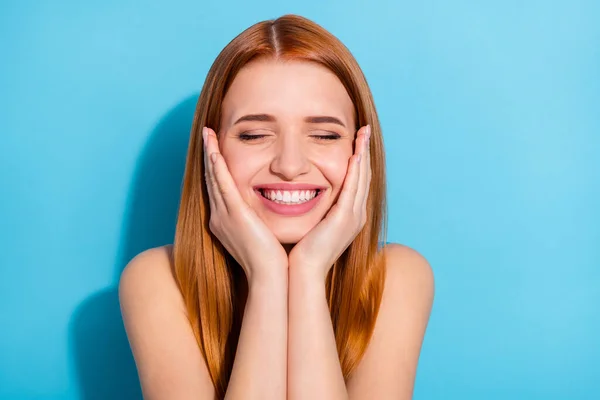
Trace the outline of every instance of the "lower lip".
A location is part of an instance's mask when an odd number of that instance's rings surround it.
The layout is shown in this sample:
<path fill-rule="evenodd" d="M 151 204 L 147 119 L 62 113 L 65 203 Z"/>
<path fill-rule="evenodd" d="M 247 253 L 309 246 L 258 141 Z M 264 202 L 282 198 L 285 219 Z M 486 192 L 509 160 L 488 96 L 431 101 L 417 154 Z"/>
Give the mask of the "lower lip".
<path fill-rule="evenodd" d="M 266 198 L 257 190 L 255 190 L 256 194 L 259 196 L 263 203 L 269 210 L 273 212 L 281 215 L 292 216 L 298 216 L 307 213 L 315 207 L 324 193 L 324 190 L 320 190 L 317 196 L 316 196 L 310 200 L 300 204 L 282 204 L 274 202 Z"/>

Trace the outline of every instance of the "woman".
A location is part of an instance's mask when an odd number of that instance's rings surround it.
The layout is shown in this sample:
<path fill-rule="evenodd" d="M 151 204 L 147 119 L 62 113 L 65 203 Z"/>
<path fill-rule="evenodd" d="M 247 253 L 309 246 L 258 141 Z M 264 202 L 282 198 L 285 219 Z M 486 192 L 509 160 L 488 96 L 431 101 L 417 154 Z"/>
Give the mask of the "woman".
<path fill-rule="evenodd" d="M 299 16 L 289 15 L 255 24 L 235 38 L 219 55 L 208 74 L 198 102 L 191 133 L 174 244 L 145 251 L 134 258 L 124 270 L 119 286 L 122 314 L 146 399 L 387 399 L 410 399 L 412 394 L 418 358 L 433 299 L 433 276 L 427 261 L 417 252 L 405 246 L 385 243 L 385 199 L 384 150 L 379 122 L 368 85 L 354 57 L 335 37 L 315 23 Z"/>

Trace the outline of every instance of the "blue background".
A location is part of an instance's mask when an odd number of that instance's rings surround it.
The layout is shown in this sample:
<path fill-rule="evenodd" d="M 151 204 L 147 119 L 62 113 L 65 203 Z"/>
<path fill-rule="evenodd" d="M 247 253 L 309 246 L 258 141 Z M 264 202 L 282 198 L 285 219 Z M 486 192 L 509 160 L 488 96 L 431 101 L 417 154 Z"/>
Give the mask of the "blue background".
<path fill-rule="evenodd" d="M 388 158 L 389 208 L 389 239 L 415 248 L 429 260 L 436 275 L 436 298 L 419 365 L 414 399 L 600 399 L 600 48 L 600 1 L 377 1 L 372 4 L 344 1 L 322 3 L 315 0 L 284 6 L 277 2 L 161 1 L 10 1 L 0 4 L 0 399 L 134 399 L 140 395 L 135 368 L 122 326 L 116 290 L 119 272 L 135 254 L 150 247 L 171 243 L 188 136 L 196 100 L 207 71 L 220 50 L 236 35 L 255 22 L 293 12 L 311 18 L 339 37 L 354 52 L 372 87 L 382 122 Z"/>

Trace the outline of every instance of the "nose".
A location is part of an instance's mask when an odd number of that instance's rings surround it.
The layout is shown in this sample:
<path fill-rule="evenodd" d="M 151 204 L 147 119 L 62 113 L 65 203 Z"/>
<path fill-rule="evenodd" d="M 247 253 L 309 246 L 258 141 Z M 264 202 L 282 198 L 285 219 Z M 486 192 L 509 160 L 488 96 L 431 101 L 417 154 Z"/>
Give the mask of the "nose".
<path fill-rule="evenodd" d="M 310 168 L 310 163 L 305 153 L 305 149 L 301 140 L 296 137 L 302 135 L 290 134 L 281 134 L 276 147 L 276 152 L 270 166 L 271 172 L 277 175 L 284 180 L 292 180 L 301 175 L 308 173 Z"/>

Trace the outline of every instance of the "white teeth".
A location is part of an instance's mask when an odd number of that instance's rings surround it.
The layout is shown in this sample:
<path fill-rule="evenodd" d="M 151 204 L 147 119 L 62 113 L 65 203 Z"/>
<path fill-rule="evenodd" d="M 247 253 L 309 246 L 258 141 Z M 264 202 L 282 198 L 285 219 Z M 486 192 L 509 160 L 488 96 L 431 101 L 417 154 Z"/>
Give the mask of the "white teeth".
<path fill-rule="evenodd" d="M 288 191 L 274 190 L 261 190 L 262 195 L 272 201 L 283 204 L 300 204 L 310 200 L 314 198 L 317 194 L 317 190 Z"/>

